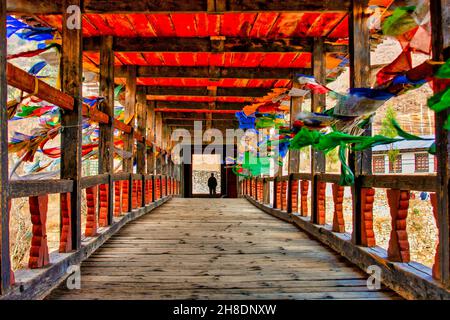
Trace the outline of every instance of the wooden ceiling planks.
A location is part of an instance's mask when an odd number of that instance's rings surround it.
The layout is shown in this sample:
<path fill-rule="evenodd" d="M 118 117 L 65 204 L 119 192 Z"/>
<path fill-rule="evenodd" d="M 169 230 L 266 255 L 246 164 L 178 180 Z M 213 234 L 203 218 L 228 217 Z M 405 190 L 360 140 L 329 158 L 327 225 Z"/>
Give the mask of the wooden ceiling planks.
<path fill-rule="evenodd" d="M 340 31 L 334 35 L 340 38 L 348 38 L 348 29 L 340 26 L 342 19 L 346 16 L 346 12 L 272 12 L 204 13 L 164 13 L 142 14 L 137 13 L 131 14 L 84 14 L 83 19 L 83 36 L 92 37 L 103 35 L 111 35 L 119 37 L 213 37 L 220 36 L 250 38 L 266 38 L 270 39 L 326 36 L 337 27 Z M 61 15 L 46 15 L 38 17 L 55 28 L 61 29 Z"/>
<path fill-rule="evenodd" d="M 214 86 L 228 88 L 246 88 L 244 87 L 253 88 L 286 88 L 291 85 L 291 81 L 284 79 L 241 79 L 223 78 L 216 81 L 206 78 L 137 78 L 137 85 L 142 86 L 174 87 L 203 87 Z M 125 84 L 125 78 L 116 78 L 116 84 Z"/>

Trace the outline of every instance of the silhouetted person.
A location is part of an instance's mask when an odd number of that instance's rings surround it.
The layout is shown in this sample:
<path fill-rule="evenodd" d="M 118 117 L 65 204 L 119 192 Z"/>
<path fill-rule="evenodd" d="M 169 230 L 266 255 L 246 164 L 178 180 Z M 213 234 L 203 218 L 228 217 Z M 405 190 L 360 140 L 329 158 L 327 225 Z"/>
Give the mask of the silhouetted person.
<path fill-rule="evenodd" d="M 215 195 L 216 195 L 216 191 L 217 185 L 218 184 L 217 180 L 214 176 L 214 173 L 212 173 L 210 178 L 208 180 L 208 184 L 210 196 Z"/>

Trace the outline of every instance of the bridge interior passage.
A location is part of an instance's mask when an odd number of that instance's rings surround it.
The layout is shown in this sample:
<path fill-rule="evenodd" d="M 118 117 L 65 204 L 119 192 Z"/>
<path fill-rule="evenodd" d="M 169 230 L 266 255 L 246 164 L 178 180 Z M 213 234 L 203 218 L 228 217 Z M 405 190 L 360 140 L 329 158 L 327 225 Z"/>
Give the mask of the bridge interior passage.
<path fill-rule="evenodd" d="M 249 105 L 263 101 L 275 90 L 286 91 L 298 87 L 298 74 L 313 76 L 318 83 L 325 83 L 343 61 L 348 62 L 351 89 L 371 87 L 371 48 L 379 39 L 367 28 L 375 5 L 382 18 L 389 16 L 403 1 L 382 0 L 324 1 L 273 0 L 269 1 L 240 0 L 142 1 L 56 0 L 0 0 L 0 78 L 0 122 L 8 123 L 8 85 L 61 108 L 61 157 L 59 180 L 12 180 L 10 176 L 7 125 L 0 130 L 1 225 L 0 260 L 0 293 L 2 299 L 138 298 L 224 298 L 399 299 L 450 298 L 448 134 L 443 128 L 448 115 L 446 111 L 436 114 L 437 175 L 417 176 L 371 175 L 371 150 L 352 154 L 355 184 L 345 190 L 351 190 L 352 233 L 346 232 L 342 208 L 345 188 L 339 185 L 341 175 L 327 173 L 324 153 L 316 151 L 309 152 L 311 171 L 300 173 L 300 151 L 292 151 L 286 159 L 288 169 L 274 176 L 238 177 L 225 162 L 229 154 L 222 154 L 220 199 L 192 199 L 192 166 L 178 163 L 173 153 L 176 143 L 171 137 L 177 128 L 194 138 L 196 121 L 202 124 L 201 135 L 209 128 L 222 132 L 239 127 L 235 113 Z M 6 18 L 9 14 L 33 27 L 49 27 L 56 36 L 54 42 L 61 47 L 61 89 L 54 87 L 9 62 L 6 45 Z M 430 192 L 440 237 L 433 268 L 411 261 L 405 214 L 411 189 Z M 10 246 L 10 215 L 11 199 L 28 198 L 33 226 L 28 269 L 12 270 Z M 433 59 L 438 65 L 450 57 L 445 24 L 449 11 L 444 11 L 446 0 L 430 1 Z M 373 195 L 386 188 L 393 229 L 388 251 L 376 246 L 373 225 Z M 98 175 L 83 176 L 83 157 L 87 151 L 83 141 L 83 119 L 98 124 L 99 135 L 97 145 Z M 59 194 L 61 228 L 58 251 L 49 253 L 46 229 L 49 195 Z M 68 267 L 81 263 L 82 289 L 75 291 L 56 286 L 65 277 Z M 382 287 L 371 291 L 366 283 L 368 267 L 381 271 Z M 326 185 L 333 189 L 333 224 L 326 225 Z M 325 95 L 312 92 L 311 111 L 320 112 L 327 110 Z M 291 97 L 287 108 L 292 120 L 304 107 L 303 98 Z M 94 107 L 83 102 L 83 87 L 93 89 L 102 100 Z M 121 166 L 114 162 L 118 135 L 121 141 Z M 123 116 L 115 116 L 115 98 L 123 107 Z M 80 28 L 73 27 L 68 20 L 80 23 Z M 371 127 L 366 126 L 366 134 L 371 136 Z M 114 92 L 118 86 L 123 86 L 122 92 Z"/>

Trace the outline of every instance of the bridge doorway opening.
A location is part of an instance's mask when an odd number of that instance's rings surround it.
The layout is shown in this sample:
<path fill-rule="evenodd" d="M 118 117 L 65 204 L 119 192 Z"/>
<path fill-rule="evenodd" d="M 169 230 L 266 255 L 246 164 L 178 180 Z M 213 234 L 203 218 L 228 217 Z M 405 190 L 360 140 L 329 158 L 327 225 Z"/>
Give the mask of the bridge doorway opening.
<path fill-rule="evenodd" d="M 192 192 L 194 197 L 209 197 L 210 193 L 208 185 L 208 180 L 211 176 L 213 173 L 216 180 L 217 180 L 217 184 L 215 197 L 220 197 L 222 193 L 222 156 L 219 154 L 201 155 L 203 154 L 194 154 L 192 158 Z"/>

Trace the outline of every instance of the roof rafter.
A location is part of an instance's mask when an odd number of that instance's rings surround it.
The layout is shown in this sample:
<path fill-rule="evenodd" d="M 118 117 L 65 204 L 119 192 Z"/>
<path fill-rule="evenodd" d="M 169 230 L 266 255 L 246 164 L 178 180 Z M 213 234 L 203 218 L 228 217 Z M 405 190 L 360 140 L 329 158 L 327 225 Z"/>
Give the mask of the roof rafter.
<path fill-rule="evenodd" d="M 139 86 L 137 91 L 144 92 L 148 95 L 173 96 L 208 96 L 209 94 L 207 87 L 159 87 L 143 86 Z M 220 97 L 224 96 L 237 97 L 262 97 L 271 91 L 271 89 L 265 88 L 226 88 L 219 87 L 217 90 L 217 96 Z"/>
<path fill-rule="evenodd" d="M 138 37 L 134 38 L 128 37 L 114 37 L 113 50 L 116 52 L 139 52 L 143 53 L 150 52 L 312 52 L 312 38 L 276 39 L 240 38 L 224 38 L 222 42 L 207 37 L 197 38 L 179 38 L 173 37 L 161 39 L 162 38 L 146 38 Z M 90 37 L 83 40 L 83 49 L 86 51 L 99 51 L 101 37 Z M 326 44 L 326 52 L 336 52 L 347 53 L 347 45 L 338 45 Z"/>
<path fill-rule="evenodd" d="M 142 66 L 137 66 L 137 77 L 142 78 L 148 77 L 151 78 L 206 78 L 219 79 L 223 78 L 244 79 L 287 79 L 291 80 L 295 74 L 305 74 L 310 75 L 312 71 L 311 69 L 301 68 L 296 69 L 284 68 L 252 68 L 242 67 L 238 68 L 226 67 L 218 67 L 213 70 L 209 67 L 190 67 Z M 128 66 L 120 66 L 115 68 L 115 78 L 122 78 L 126 77 L 126 71 Z"/>

